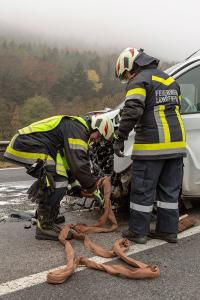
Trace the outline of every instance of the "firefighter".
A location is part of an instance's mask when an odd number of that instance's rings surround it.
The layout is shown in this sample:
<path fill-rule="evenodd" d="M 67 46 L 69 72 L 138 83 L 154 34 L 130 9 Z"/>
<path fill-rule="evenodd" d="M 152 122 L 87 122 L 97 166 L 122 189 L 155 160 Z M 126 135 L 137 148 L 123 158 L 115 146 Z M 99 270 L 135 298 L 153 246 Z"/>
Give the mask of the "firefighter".
<path fill-rule="evenodd" d="M 59 210 L 60 202 L 64 196 L 69 182 L 74 189 L 79 185 L 85 190 L 92 194 L 99 205 L 103 205 L 103 200 L 97 185 L 97 181 L 91 172 L 88 151 L 88 146 L 89 142 L 97 142 L 102 138 L 108 140 L 112 138 L 114 131 L 113 124 L 111 120 L 103 115 L 82 117 L 78 116 L 67 116 L 62 115 L 51 117 L 34 123 L 18 131 L 11 141 L 4 154 L 4 158 L 18 164 L 25 166 L 28 174 L 38 179 L 29 189 L 28 193 L 31 200 L 38 203 L 36 232 L 35 239 L 50 240 L 57 240 L 61 228 L 55 223 Z"/>
<path fill-rule="evenodd" d="M 129 228 L 121 234 L 135 243 L 146 243 L 148 235 L 153 238 L 158 238 L 173 243 L 177 243 L 178 221 L 179 217 L 178 202 L 183 176 L 183 157 L 186 156 L 186 142 L 184 126 L 180 114 L 180 109 L 181 99 L 180 88 L 177 82 L 165 72 L 158 70 L 159 60 L 146 54 L 142 49 L 128 48 L 123 51 L 117 60 L 115 74 L 118 79 L 127 84 L 126 89 L 125 103 L 121 115 L 121 119 L 114 144 L 114 151 L 117 156 L 123 156 L 124 145 L 124 141 L 128 139 L 129 134 L 134 128 L 135 134 L 135 140 L 132 151 L 132 158 L 133 162 L 130 201 L 130 207 Z M 155 230 L 150 232 L 150 223 L 153 204 L 155 199 L 157 199 L 157 221 Z"/>

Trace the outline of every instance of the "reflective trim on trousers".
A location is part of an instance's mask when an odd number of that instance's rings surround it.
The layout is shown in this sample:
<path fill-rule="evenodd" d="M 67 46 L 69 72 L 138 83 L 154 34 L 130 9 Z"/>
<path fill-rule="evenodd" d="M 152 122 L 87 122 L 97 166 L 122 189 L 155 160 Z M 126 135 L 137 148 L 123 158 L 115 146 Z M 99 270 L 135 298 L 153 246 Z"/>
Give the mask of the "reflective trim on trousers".
<path fill-rule="evenodd" d="M 159 201 L 157 201 L 157 207 L 165 209 L 178 209 L 178 202 L 174 203 L 165 202 Z"/>
<path fill-rule="evenodd" d="M 147 206 L 137 204 L 130 202 L 130 209 L 132 209 L 136 211 L 144 212 L 148 213 L 152 212 L 153 208 L 153 205 Z"/>

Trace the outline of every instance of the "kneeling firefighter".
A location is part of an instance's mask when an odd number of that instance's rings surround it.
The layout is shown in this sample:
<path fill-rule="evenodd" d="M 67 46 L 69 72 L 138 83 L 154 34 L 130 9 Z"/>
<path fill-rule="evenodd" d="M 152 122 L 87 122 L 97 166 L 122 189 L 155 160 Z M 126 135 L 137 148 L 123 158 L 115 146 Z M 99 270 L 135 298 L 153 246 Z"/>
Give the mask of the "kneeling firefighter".
<path fill-rule="evenodd" d="M 82 188 L 93 194 L 95 200 L 101 205 L 103 205 L 103 200 L 97 185 L 97 179 L 91 174 L 88 152 L 88 146 L 89 142 L 97 142 L 102 138 L 107 140 L 112 139 L 114 131 L 113 123 L 110 119 L 103 115 L 82 117 L 78 116 L 67 116 L 61 115 L 51 117 L 34 123 L 22 129 L 18 130 L 18 133 L 13 137 L 4 154 L 5 159 L 26 167 L 28 174 L 38 179 L 28 190 L 29 198 L 38 203 L 37 216 L 36 239 L 57 240 L 60 229 L 55 223 L 59 210 L 60 203 L 66 192 L 67 187 L 69 182 L 73 186 L 77 181 Z"/>

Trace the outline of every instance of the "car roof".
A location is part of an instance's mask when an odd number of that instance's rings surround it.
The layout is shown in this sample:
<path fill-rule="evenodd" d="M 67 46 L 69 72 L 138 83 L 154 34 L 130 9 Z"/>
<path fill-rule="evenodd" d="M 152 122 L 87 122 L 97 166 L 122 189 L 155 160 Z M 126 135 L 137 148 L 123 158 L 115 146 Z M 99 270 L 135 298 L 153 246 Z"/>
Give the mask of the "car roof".
<path fill-rule="evenodd" d="M 174 65 L 166 70 L 164 71 L 168 74 L 173 76 L 173 75 L 177 73 L 177 71 L 179 71 L 189 65 L 197 61 L 200 61 L 200 53 L 195 53 L 194 55 L 190 56 L 191 57 L 185 59 L 185 60 Z"/>

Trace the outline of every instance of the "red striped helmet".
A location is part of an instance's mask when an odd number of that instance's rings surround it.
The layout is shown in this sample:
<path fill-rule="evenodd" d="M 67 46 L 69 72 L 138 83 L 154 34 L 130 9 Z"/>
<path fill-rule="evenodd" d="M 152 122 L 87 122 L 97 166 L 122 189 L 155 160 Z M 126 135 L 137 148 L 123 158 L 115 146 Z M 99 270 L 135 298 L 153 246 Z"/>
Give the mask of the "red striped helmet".
<path fill-rule="evenodd" d="M 101 135 L 104 139 L 109 140 L 113 138 L 114 132 L 114 126 L 112 120 L 103 114 L 99 115 L 94 115 L 92 116 L 91 125 L 92 129 L 97 129 Z"/>
<path fill-rule="evenodd" d="M 132 71 L 135 59 L 141 52 L 139 52 L 136 48 L 132 48 L 130 47 L 125 49 L 124 49 L 119 56 L 117 60 L 115 71 L 115 73 L 116 77 L 120 79 L 122 82 L 127 83 L 127 81 L 125 77 L 124 79 L 125 71 Z"/>

